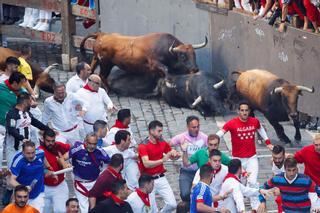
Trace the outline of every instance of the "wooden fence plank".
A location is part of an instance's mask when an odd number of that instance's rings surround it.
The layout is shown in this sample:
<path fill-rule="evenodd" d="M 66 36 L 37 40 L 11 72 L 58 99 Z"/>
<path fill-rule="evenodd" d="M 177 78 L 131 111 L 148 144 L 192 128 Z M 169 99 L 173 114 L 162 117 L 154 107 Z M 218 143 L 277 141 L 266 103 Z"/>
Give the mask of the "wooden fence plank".
<path fill-rule="evenodd" d="M 84 6 L 76 5 L 72 5 L 72 14 L 76 16 L 79 16 L 92 19 L 95 20 L 96 18 L 96 10 L 92 10 L 89 8 Z"/>
<path fill-rule="evenodd" d="M 62 42 L 62 37 L 60 33 L 51 32 L 39 31 L 33 30 L 29 28 L 17 27 L 19 26 L 11 25 L 1 25 L 0 28 L 0 34 L 7 36 L 16 37 L 23 37 L 38 41 L 42 41 L 54 44 L 61 44 Z"/>

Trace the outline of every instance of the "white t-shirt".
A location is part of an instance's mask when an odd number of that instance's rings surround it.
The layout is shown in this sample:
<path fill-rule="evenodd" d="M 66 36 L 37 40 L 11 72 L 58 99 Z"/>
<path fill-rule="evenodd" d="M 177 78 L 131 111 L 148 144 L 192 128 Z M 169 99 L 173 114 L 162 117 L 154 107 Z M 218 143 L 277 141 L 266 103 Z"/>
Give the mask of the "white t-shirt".
<path fill-rule="evenodd" d="M 227 166 L 223 165 L 221 165 L 221 170 L 217 173 L 214 176 L 210 185 L 210 189 L 213 196 L 218 195 L 220 191 L 221 187 L 222 184 L 225 177 L 228 173 L 228 169 Z M 200 180 L 200 169 L 198 169 L 194 177 L 193 181 L 193 185 L 196 185 Z"/>

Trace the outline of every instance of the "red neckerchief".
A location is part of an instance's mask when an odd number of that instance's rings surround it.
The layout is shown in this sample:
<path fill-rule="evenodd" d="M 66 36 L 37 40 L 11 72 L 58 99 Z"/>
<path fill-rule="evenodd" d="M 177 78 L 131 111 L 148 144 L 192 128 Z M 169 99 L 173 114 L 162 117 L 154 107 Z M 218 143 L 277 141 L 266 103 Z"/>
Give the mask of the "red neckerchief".
<path fill-rule="evenodd" d="M 13 91 L 17 96 L 19 91 L 15 90 L 11 85 L 9 82 L 9 79 L 5 80 L 4 82 L 8 88 L 12 91 Z"/>
<path fill-rule="evenodd" d="M 120 206 L 124 204 L 125 202 L 118 197 L 114 194 L 111 192 L 107 192 L 103 194 L 107 197 L 110 197 L 116 204 Z"/>
<path fill-rule="evenodd" d="M 117 120 L 116 119 L 115 124 L 110 128 L 117 127 L 115 128 L 126 129 L 130 127 L 128 125 L 124 125 L 121 121 Z"/>
<path fill-rule="evenodd" d="M 219 167 L 219 168 L 215 170 L 214 168 L 213 172 L 214 178 L 215 176 L 215 175 L 221 171 L 222 166 Z M 207 165 L 211 166 L 211 165 L 208 161 Z"/>
<path fill-rule="evenodd" d="M 150 204 L 149 195 L 143 192 L 139 189 L 136 189 L 137 194 L 146 206 L 150 207 Z"/>
<path fill-rule="evenodd" d="M 87 83 L 83 88 L 92 92 L 93 92 L 97 93 L 98 91 L 93 90 Z"/>
<path fill-rule="evenodd" d="M 121 173 L 120 173 L 115 170 L 110 166 L 108 166 L 107 169 L 113 176 L 120 180 L 122 180 L 123 179 L 121 175 Z"/>
<path fill-rule="evenodd" d="M 240 179 L 238 179 L 240 178 L 235 175 L 230 173 L 228 173 L 224 179 L 223 182 L 228 178 L 233 178 L 237 180 L 237 181 L 241 183 Z"/>

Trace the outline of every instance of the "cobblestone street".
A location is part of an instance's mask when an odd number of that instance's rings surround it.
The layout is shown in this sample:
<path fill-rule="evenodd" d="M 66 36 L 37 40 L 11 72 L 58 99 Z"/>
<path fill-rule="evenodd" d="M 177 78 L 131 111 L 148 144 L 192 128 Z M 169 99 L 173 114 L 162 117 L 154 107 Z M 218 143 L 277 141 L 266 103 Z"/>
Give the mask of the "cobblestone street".
<path fill-rule="evenodd" d="M 186 130 L 186 125 L 185 120 L 188 115 L 195 115 L 200 117 L 201 131 L 207 134 L 214 133 L 227 121 L 236 115 L 232 113 L 223 116 L 211 117 L 207 117 L 205 118 L 196 111 L 188 109 L 183 109 L 172 107 L 167 104 L 161 99 L 152 99 L 146 100 L 127 97 L 119 97 L 114 94 L 110 94 L 111 99 L 118 108 L 130 108 L 132 112 L 132 128 L 135 137 L 138 142 L 147 137 L 147 124 L 154 119 L 161 121 L 164 125 L 164 138 L 168 140 L 175 135 Z M 33 59 L 38 62 L 44 67 L 57 62 L 61 64 L 61 59 L 59 54 L 59 50 L 55 47 L 41 44 L 37 45 L 33 45 Z M 259 182 L 261 184 L 271 176 L 270 153 L 267 149 L 264 144 L 257 143 L 258 156 L 262 156 L 259 159 Z M 167 173 L 167 177 L 174 191 L 177 201 L 180 201 L 179 192 L 179 188 L 178 181 L 180 165 L 181 161 L 171 162 L 166 163 Z M 311 133 L 305 130 L 301 130 L 302 140 L 300 144 L 292 142 L 293 146 L 286 149 L 291 153 L 299 149 L 303 146 L 311 144 Z M 272 127 L 262 115 L 258 113 L 255 113 L 265 127 L 268 135 L 274 144 L 280 143 Z M 68 78 L 69 78 L 75 74 L 72 72 L 67 72 L 59 70 L 52 70 L 49 75 L 62 82 L 66 82 Z M 225 152 L 230 153 L 231 148 L 229 143 L 224 142 L 229 141 L 230 135 L 227 134 L 221 144 L 220 149 Z M 293 139 L 294 133 L 294 128 L 291 123 L 284 123 L 285 130 L 290 139 Z M 274 201 L 270 201 L 268 204 L 268 210 L 275 210 L 276 208 Z M 116 115 L 117 114 L 111 114 L 109 121 L 109 125 L 113 125 Z M 43 102 L 44 98 L 51 94 L 42 93 L 39 103 Z M 37 52 L 41 52 L 45 50 L 47 54 L 37 54 Z M 10 47 L 15 48 L 16 44 L 12 43 Z M 68 180 L 70 188 L 72 188 L 72 184 Z M 74 193 L 71 189 L 71 195 Z M 40 108 L 42 107 L 40 103 Z"/>

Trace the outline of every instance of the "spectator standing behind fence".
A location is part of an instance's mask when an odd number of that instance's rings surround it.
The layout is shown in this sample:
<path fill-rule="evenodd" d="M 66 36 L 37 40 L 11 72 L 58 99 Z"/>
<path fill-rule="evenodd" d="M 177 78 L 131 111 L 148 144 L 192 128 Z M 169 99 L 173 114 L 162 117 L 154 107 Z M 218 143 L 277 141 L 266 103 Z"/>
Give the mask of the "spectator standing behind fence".
<path fill-rule="evenodd" d="M 14 203 L 12 203 L 5 207 L 2 211 L 2 213 L 39 213 L 39 211 L 33 207 L 28 204 L 27 205 L 29 198 L 29 191 L 27 187 L 22 185 L 19 185 L 15 187 L 14 192 Z"/>

